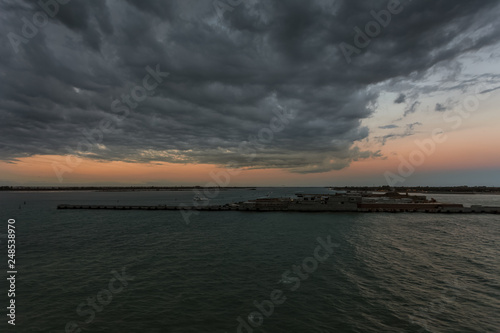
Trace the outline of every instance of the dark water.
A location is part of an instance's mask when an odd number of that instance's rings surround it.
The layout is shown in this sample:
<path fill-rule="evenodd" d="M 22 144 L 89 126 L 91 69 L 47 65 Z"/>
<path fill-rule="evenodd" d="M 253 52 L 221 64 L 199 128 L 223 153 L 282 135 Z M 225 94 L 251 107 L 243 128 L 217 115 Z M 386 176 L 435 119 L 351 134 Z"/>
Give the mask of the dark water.
<path fill-rule="evenodd" d="M 189 225 L 176 211 L 101 211 L 55 210 L 58 203 L 156 204 L 190 203 L 193 192 L 54 192 L 50 193 L 0 193 L 2 258 L 6 258 L 7 218 L 15 218 L 17 235 L 16 328 L 7 325 L 6 264 L 2 264 L 1 301 L 3 311 L 0 332 L 65 332 L 67 323 L 75 322 L 83 332 L 238 332 L 238 319 L 247 321 L 242 332 L 500 332 L 500 217 L 493 215 L 469 215 L 297 213 L 205 212 L 191 216 Z M 238 201 L 272 192 L 271 196 L 287 195 L 297 191 L 318 192 L 325 189 L 276 189 L 221 191 L 211 203 Z M 440 196 L 448 201 L 500 205 L 500 196 Z M 334 243 L 330 253 L 320 247 L 323 264 L 313 259 L 319 238 Z M 87 303 L 97 296 L 102 302 L 93 307 Z M 304 265 L 297 275 L 291 266 Z M 254 320 L 257 327 L 249 326 L 248 320 Z M 272 298 L 280 304 L 269 305 Z"/>

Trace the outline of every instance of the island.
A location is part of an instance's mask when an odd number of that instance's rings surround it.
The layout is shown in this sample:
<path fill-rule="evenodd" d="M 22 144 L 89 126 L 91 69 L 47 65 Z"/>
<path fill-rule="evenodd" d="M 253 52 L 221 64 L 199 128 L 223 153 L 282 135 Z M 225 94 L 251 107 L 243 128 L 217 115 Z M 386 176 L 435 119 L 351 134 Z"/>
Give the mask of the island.
<path fill-rule="evenodd" d="M 387 193 L 357 192 L 326 194 L 307 194 L 297 193 L 294 197 L 282 198 L 263 198 L 220 205 L 211 205 L 208 200 L 200 203 L 193 202 L 193 205 L 178 205 L 172 206 L 164 205 L 148 206 L 114 205 L 72 205 L 62 204 L 58 205 L 57 209 L 98 209 L 121 210 L 185 210 L 208 211 L 240 211 L 263 212 L 285 211 L 292 212 L 349 212 L 366 213 L 383 212 L 398 213 L 402 212 L 409 213 L 479 213 L 500 214 L 500 207 L 495 207 L 476 205 L 467 208 L 462 204 L 437 202 L 434 198 L 429 199 L 422 195 L 410 195 L 392 191 Z"/>

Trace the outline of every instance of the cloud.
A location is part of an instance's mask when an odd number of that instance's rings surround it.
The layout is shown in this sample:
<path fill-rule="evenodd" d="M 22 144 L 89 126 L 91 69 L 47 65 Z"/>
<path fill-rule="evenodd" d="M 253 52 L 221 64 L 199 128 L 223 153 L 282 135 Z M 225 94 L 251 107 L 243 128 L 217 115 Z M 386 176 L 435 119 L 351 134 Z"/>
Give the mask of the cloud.
<path fill-rule="evenodd" d="M 439 112 L 443 112 L 447 110 L 447 107 L 442 104 L 438 103 L 437 103 L 435 107 L 435 111 Z"/>
<path fill-rule="evenodd" d="M 379 126 L 379 129 L 391 129 L 398 128 L 399 126 L 392 124 L 388 124 L 390 125 Z"/>
<path fill-rule="evenodd" d="M 388 140 L 393 140 L 402 138 L 410 136 L 414 134 L 415 132 L 415 128 L 422 125 L 423 124 L 419 122 L 415 122 L 413 123 L 407 124 L 405 127 L 405 131 L 401 133 L 393 133 L 382 136 L 375 137 L 375 138 L 380 144 L 385 145 Z"/>
<path fill-rule="evenodd" d="M 394 103 L 397 104 L 401 104 L 405 102 L 406 100 L 406 95 L 402 93 L 395 99 Z"/>
<path fill-rule="evenodd" d="M 480 92 L 480 94 L 486 94 L 497 90 L 500 89 L 500 87 L 496 87 L 488 89 L 487 89 Z"/>
<path fill-rule="evenodd" d="M 403 12 L 393 17 L 390 25 L 348 66 L 338 46 L 341 42 L 353 43 L 354 26 L 363 27 L 372 19 L 369 10 L 386 7 L 387 1 L 366 0 L 331 2 L 320 0 L 306 2 L 295 0 L 245 1 L 220 17 L 210 1 L 180 0 L 76 1 L 60 6 L 60 12 L 32 38 L 15 53 L 6 33 L 0 37 L 0 160 L 10 161 L 34 155 L 75 154 L 99 161 L 210 163 L 222 165 L 234 160 L 246 168 L 282 168 L 299 173 L 322 172 L 346 167 L 353 161 L 366 158 L 378 158 L 376 152 L 358 150 L 356 143 L 368 137 L 370 131 L 361 122 L 373 115 L 379 96 L 378 84 L 424 73 L 437 64 L 450 61 L 460 56 L 498 43 L 499 3 L 493 0 L 474 2 L 463 0 L 421 1 L 404 4 Z M 129 93 L 135 85 L 141 85 L 148 65 L 171 74 L 122 121 L 117 121 L 110 103 Z M 0 4 L 0 29 L 21 35 L 22 17 L 31 18 L 40 8 L 32 1 L 5 1 Z M 277 110 L 291 110 L 297 115 L 267 143 L 258 145 L 251 160 L 237 148 L 243 143 L 249 142 L 270 124 Z M 98 139 L 101 149 L 96 145 L 87 153 L 77 151 L 89 130 Z M 114 129 L 101 137 L 93 131 L 103 119 L 111 119 Z M 404 115 L 418 112 L 418 102 L 413 102 Z M 402 93 L 394 103 L 407 103 L 407 96 Z"/>
<path fill-rule="evenodd" d="M 421 103 L 418 101 L 414 101 L 410 106 L 409 104 L 405 110 L 404 115 L 405 118 L 408 115 L 416 112 L 418 107 Z"/>
<path fill-rule="evenodd" d="M 413 131 L 416 126 L 419 126 L 423 124 L 419 122 L 413 122 L 415 123 L 407 124 L 407 128 L 409 131 Z"/>

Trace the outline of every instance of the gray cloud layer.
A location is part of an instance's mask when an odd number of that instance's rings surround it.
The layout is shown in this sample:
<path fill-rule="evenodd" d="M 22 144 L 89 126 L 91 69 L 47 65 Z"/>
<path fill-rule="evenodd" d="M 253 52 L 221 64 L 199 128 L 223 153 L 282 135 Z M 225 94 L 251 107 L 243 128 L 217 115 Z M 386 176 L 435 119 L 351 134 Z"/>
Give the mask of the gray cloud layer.
<path fill-rule="evenodd" d="M 500 37 L 497 18 L 500 13 L 498 1 L 442 0 L 402 1 L 404 9 L 349 65 L 338 47 L 341 42 L 353 44 L 354 26 L 362 28 L 372 19 L 369 11 L 386 9 L 387 1 L 361 0 L 339 1 L 306 1 L 292 0 L 246 1 L 219 16 L 211 1 L 178 0 L 72 1 L 59 7 L 59 12 L 15 53 L 8 37 L 9 31 L 21 36 L 22 16 L 30 19 L 40 8 L 30 2 L 6 1 L 0 4 L 2 33 L 0 55 L 0 160 L 11 161 L 25 156 L 74 153 L 84 137 L 82 131 L 97 128 L 102 119 L 117 119 L 110 104 L 142 83 L 148 66 L 169 72 L 169 76 L 143 101 L 98 141 L 102 144 L 83 156 L 99 160 L 123 160 L 131 162 L 165 161 L 226 164 L 232 159 L 249 168 L 285 168 L 299 173 L 322 172 L 345 167 L 353 160 L 380 156 L 378 152 L 360 151 L 354 144 L 366 138 L 370 132 L 360 122 L 373 113 L 379 95 L 372 85 L 388 80 L 424 72 L 438 63 L 454 59 L 464 53 L 497 43 Z M 239 145 L 269 126 L 276 110 L 292 110 L 296 116 L 267 143 L 256 146 L 254 158 L 243 158 Z M 419 112 L 413 104 L 405 113 Z M 405 102 L 401 94 L 396 103 Z"/>

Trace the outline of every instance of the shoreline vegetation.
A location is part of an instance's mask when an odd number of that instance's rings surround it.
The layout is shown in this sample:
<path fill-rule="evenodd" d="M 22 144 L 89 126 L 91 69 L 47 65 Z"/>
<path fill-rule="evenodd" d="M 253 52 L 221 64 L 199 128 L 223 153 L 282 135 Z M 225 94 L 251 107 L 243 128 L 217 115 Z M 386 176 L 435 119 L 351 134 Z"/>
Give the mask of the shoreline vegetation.
<path fill-rule="evenodd" d="M 255 190 L 260 187 L 243 186 L 241 187 L 215 187 L 193 186 L 0 186 L 0 191 L 32 191 L 36 192 L 51 191 L 88 191 L 111 192 L 149 191 L 188 191 L 210 189 L 228 190 L 235 189 L 242 189 Z M 433 187 L 425 186 L 401 187 L 377 186 L 348 186 L 340 187 L 330 186 L 329 188 L 336 191 L 365 192 L 383 192 L 394 191 L 402 193 L 418 193 L 441 194 L 500 194 L 500 187 L 474 186 Z M 292 187 L 296 189 L 301 187 Z"/>

